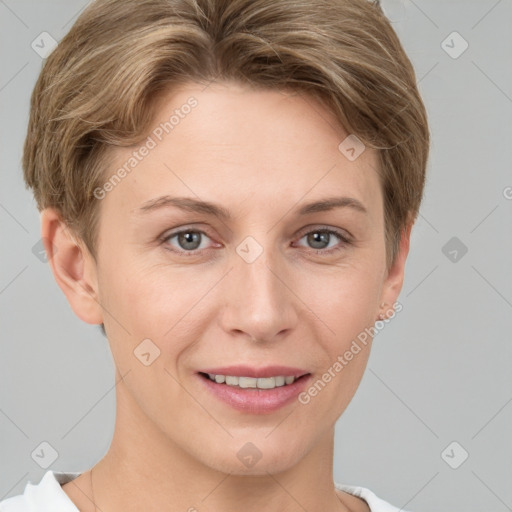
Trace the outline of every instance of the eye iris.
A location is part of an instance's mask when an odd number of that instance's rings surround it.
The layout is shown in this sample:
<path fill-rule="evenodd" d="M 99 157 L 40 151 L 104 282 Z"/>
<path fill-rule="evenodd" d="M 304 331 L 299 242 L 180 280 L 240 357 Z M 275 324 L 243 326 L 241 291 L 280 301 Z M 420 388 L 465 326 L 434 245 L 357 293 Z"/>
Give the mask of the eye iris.
<path fill-rule="evenodd" d="M 330 233 L 326 232 L 317 231 L 317 232 L 310 233 L 308 236 L 308 243 L 312 243 L 313 247 L 316 248 L 323 248 L 328 245 L 329 241 Z M 320 242 L 321 247 L 314 245 L 318 242 Z M 325 243 L 325 245 L 321 245 Z"/>
<path fill-rule="evenodd" d="M 177 234 L 178 242 L 183 249 L 194 250 L 198 248 L 200 244 L 201 233 L 196 231 L 184 231 Z M 313 248 L 318 249 L 324 248 L 328 246 L 331 234 L 327 231 L 316 231 L 308 233 L 307 237 L 308 241 L 312 246 Z"/>
<path fill-rule="evenodd" d="M 195 250 L 200 244 L 200 233 L 196 232 L 191 232 L 185 231 L 187 232 L 182 232 L 178 234 L 178 241 L 181 247 L 185 249 L 190 249 Z M 192 246 L 188 245 L 192 243 Z M 195 247 L 194 244 L 198 244 Z"/>

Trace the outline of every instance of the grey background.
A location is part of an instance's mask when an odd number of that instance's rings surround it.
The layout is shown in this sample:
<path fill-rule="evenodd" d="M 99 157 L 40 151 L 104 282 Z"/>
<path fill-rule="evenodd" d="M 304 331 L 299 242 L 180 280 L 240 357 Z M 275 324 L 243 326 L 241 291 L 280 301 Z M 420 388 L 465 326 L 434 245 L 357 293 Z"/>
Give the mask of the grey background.
<path fill-rule="evenodd" d="M 404 310 L 377 336 L 366 374 L 352 403 L 338 422 L 334 467 L 335 481 L 368 487 L 387 501 L 411 511 L 512 511 L 512 342 L 512 199 L 512 147 L 512 4 L 511 0 L 409 1 L 384 0 L 383 5 L 416 68 L 419 86 L 428 110 L 433 139 L 425 197 L 418 222 L 414 228 L 405 281 L 400 298 Z M 74 315 L 48 269 L 31 251 L 40 238 L 39 216 L 31 195 L 23 185 L 20 161 L 28 114 L 28 101 L 42 62 L 30 43 L 45 30 L 58 40 L 67 32 L 86 2 L 79 1 L 28 1 L 0 0 L 0 126 L 1 160 L 0 215 L 1 256 L 0 279 L 0 500 L 23 492 L 27 480 L 36 484 L 45 472 L 30 456 L 43 440 L 55 447 L 59 456 L 49 469 L 60 471 L 83 471 L 94 465 L 107 451 L 113 432 L 115 413 L 114 369 L 108 345 L 97 327 L 86 325 Z M 457 59 L 447 54 L 441 43 L 455 30 L 470 44 Z M 460 39 L 446 41 L 455 53 L 462 48 Z M 470 456 L 455 470 L 461 459 L 464 449 Z M 454 248 L 459 252 L 455 262 L 449 253 Z M 444 451 L 455 440 L 460 446 Z M 455 246 L 443 247 L 455 236 Z M 461 256 L 462 243 L 468 252 Z"/>

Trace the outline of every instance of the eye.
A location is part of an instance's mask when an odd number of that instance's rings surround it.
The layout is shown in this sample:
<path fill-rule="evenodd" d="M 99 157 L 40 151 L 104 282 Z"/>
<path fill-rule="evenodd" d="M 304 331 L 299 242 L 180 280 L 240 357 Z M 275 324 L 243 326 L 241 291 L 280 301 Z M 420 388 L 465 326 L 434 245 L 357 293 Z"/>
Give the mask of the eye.
<path fill-rule="evenodd" d="M 161 241 L 167 249 L 185 256 L 193 256 L 203 251 L 216 247 L 221 247 L 221 244 L 213 244 L 208 246 L 207 242 L 210 238 L 206 233 L 200 230 L 190 228 L 186 228 L 178 231 L 167 234 L 162 237 Z M 347 246 L 351 244 L 351 240 L 344 232 L 330 228 L 322 227 L 305 232 L 299 240 L 305 239 L 309 246 L 310 250 L 318 254 L 326 255 L 343 249 Z"/>
<path fill-rule="evenodd" d="M 163 243 L 170 246 L 170 250 L 182 253 L 186 253 L 194 255 L 199 251 L 207 249 L 203 244 L 204 240 L 209 238 L 203 231 L 191 229 L 182 229 L 182 230 L 166 235 L 162 239 Z M 170 242 L 175 238 L 175 244 Z"/>
<path fill-rule="evenodd" d="M 305 239 L 307 244 L 310 244 L 310 248 L 319 254 L 328 254 L 342 249 L 351 243 L 350 239 L 343 232 L 329 228 L 316 228 L 318 229 L 311 230 L 305 233 L 300 240 Z M 338 243 L 336 243 L 336 239 L 338 239 Z M 331 242 L 335 242 L 332 245 Z"/>

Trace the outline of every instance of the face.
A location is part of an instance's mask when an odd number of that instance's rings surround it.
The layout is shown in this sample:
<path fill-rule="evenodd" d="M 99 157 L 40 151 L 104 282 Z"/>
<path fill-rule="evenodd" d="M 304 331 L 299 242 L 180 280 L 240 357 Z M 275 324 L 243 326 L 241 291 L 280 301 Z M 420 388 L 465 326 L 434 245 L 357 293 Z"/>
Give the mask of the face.
<path fill-rule="evenodd" d="M 383 201 L 378 179 L 376 153 L 368 148 L 351 162 L 337 147 L 348 135 L 324 107 L 307 96 L 276 91 L 257 91 L 232 83 L 215 83 L 206 87 L 190 83 L 161 98 L 148 139 L 136 147 L 115 149 L 107 178 L 125 165 L 125 173 L 98 192 L 100 215 L 96 277 L 98 299 L 118 374 L 125 375 L 123 384 L 132 399 L 131 406 L 170 441 L 207 466 L 235 474 L 279 471 L 293 466 L 331 433 L 335 423 L 354 395 L 369 357 L 370 339 L 356 351 L 352 342 L 366 329 L 373 326 L 387 285 Z M 281 386 L 272 390 L 231 388 L 225 383 L 215 383 L 199 373 L 220 369 L 247 376 L 273 365 L 288 368 L 270 369 L 270 376 L 304 376 L 292 383 L 292 392 Z M 253 469 L 241 465 L 237 453 L 254 449 L 247 442 L 255 446 L 263 458 Z M 247 367 L 238 372 L 224 368 L 239 365 Z"/>

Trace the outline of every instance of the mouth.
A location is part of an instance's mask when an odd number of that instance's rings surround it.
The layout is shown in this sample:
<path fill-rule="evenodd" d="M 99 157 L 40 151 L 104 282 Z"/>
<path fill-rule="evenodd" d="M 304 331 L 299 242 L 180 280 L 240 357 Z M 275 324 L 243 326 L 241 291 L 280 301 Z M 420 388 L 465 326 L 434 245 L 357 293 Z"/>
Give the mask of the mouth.
<path fill-rule="evenodd" d="M 311 374 L 306 373 L 297 377 L 293 375 L 279 375 L 268 377 L 260 377 L 238 376 L 199 372 L 199 375 L 217 384 L 223 384 L 227 386 L 236 387 L 240 389 L 263 389 L 265 390 L 288 386 Z"/>
<path fill-rule="evenodd" d="M 312 377 L 312 373 L 303 373 L 299 375 L 278 374 L 266 377 L 256 377 L 244 375 L 230 375 L 202 371 L 197 373 L 201 383 L 211 395 L 224 404 L 228 405 L 232 408 L 245 413 L 256 414 L 270 414 L 294 402 L 299 394 L 305 390 Z"/>

